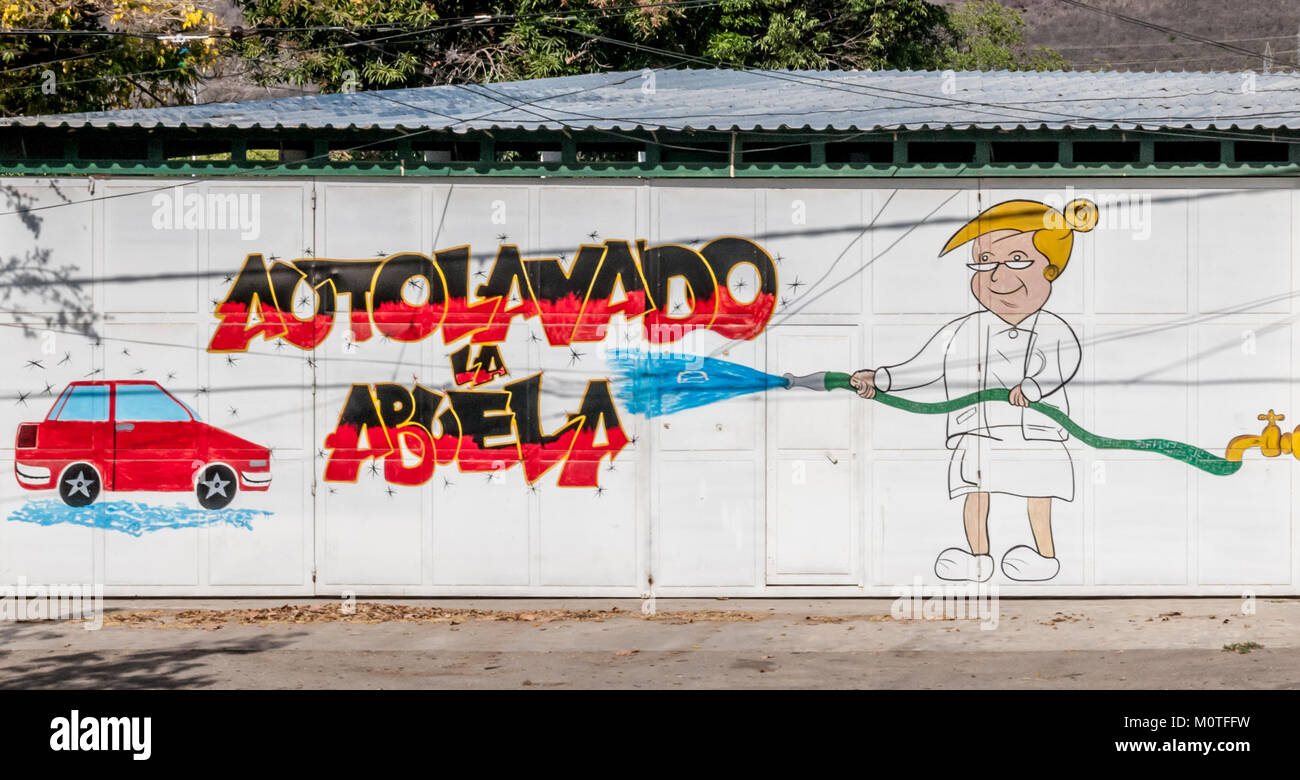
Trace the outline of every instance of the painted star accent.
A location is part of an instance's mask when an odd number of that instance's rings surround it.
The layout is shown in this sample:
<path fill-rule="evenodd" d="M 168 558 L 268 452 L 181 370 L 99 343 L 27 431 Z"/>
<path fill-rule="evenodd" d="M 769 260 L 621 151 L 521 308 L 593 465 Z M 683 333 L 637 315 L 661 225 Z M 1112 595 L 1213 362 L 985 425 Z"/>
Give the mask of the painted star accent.
<path fill-rule="evenodd" d="M 70 486 L 68 492 L 70 496 L 80 493 L 89 499 L 91 495 L 89 491 L 89 486 L 94 485 L 93 481 L 85 478 L 84 472 L 79 471 L 73 479 L 65 480 L 65 484 Z"/>
<path fill-rule="evenodd" d="M 214 473 L 209 480 L 200 482 L 201 485 L 208 488 L 207 495 L 204 497 L 209 499 L 216 495 L 224 497 L 228 497 L 225 488 L 230 485 L 230 481 L 221 479 L 220 473 Z"/>

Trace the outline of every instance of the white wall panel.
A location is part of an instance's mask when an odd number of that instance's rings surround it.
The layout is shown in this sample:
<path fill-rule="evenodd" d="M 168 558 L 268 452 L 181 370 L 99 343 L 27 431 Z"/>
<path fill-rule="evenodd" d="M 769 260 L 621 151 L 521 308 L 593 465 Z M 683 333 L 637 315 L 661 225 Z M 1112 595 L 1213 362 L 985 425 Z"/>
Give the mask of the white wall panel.
<path fill-rule="evenodd" d="M 755 487 L 761 478 L 752 461 L 716 459 L 665 459 L 657 465 L 658 521 L 655 539 L 657 583 L 670 587 L 715 586 L 756 587 L 755 549 L 758 542 L 755 519 L 762 515 Z"/>
<path fill-rule="evenodd" d="M 724 235 L 751 239 L 777 260 L 776 310 L 757 338 L 733 341 L 703 327 L 652 351 L 681 358 L 704 356 L 772 374 L 872 369 L 910 359 L 943 325 L 974 310 L 968 246 L 940 258 L 944 242 L 980 210 L 1013 197 L 1057 204 L 1078 196 L 1099 202 L 1103 221 L 1074 239 L 1075 250 L 1046 307 L 1073 328 L 1082 345 L 1081 369 L 1068 386 L 1071 419 L 1102 437 L 1175 439 L 1220 455 L 1234 436 L 1259 436 L 1271 409 L 1288 435 L 1300 421 L 1293 287 L 1299 210 L 1290 181 L 1208 180 L 787 181 L 315 180 L 133 180 L 8 181 L 41 210 L 39 225 L 0 215 L 1 259 L 35 257 L 79 280 L 55 296 L 19 289 L 0 320 L 0 578 L 0 582 L 104 582 L 112 595 L 234 594 L 551 595 L 889 595 L 898 584 L 935 583 L 935 557 L 947 547 L 966 547 L 961 498 L 950 499 L 946 415 L 916 415 L 847 393 L 772 388 L 649 419 L 632 412 L 612 349 L 644 346 L 640 324 L 612 327 L 608 341 L 550 346 L 537 317 L 516 318 L 498 343 L 445 342 L 441 331 L 412 344 L 381 337 L 351 344 L 348 306 L 367 302 L 340 297 L 328 338 L 308 349 L 257 336 L 245 351 L 207 351 L 244 258 L 376 260 L 469 245 L 469 304 L 477 304 L 502 244 L 517 245 L 524 258 L 557 257 L 568 274 L 579 245 L 626 239 L 699 247 Z M 1054 500 L 1052 532 L 1061 572 L 1043 583 L 1020 583 L 995 573 L 1004 595 L 1297 593 L 1295 457 L 1248 448 L 1238 473 L 1212 476 L 1156 452 L 1096 450 L 1073 436 L 1064 444 L 1075 486 L 1074 501 Z M 42 419 L 69 382 L 156 380 L 219 430 L 271 450 L 272 487 L 265 493 L 242 491 L 228 510 L 202 510 L 193 491 L 105 493 L 83 514 L 63 506 L 55 492 L 23 490 L 15 474 L 17 426 Z M 497 475 L 440 462 L 422 485 L 389 484 L 380 458 L 364 462 L 355 481 L 326 479 L 330 436 L 353 384 L 417 383 L 437 393 L 491 391 L 541 373 L 537 421 L 544 433 L 559 430 L 577 413 L 592 383 L 609 382 L 626 448 L 600 462 L 593 485 L 559 486 L 563 460 L 529 484 L 521 464 L 508 457 Z M 989 522 L 992 555 L 1033 542 L 1023 496 L 994 494 Z M 466 345 L 495 347 L 508 373 L 478 388 L 457 384 L 450 358 Z M 186 213 L 228 205 L 256 208 L 252 225 L 188 224 Z M 743 265 L 726 279 L 734 293 L 758 282 L 754 269 Z M 1002 454 L 995 468 L 1028 467 L 1037 454 Z M 934 402 L 947 397 L 939 381 L 905 397 Z"/>

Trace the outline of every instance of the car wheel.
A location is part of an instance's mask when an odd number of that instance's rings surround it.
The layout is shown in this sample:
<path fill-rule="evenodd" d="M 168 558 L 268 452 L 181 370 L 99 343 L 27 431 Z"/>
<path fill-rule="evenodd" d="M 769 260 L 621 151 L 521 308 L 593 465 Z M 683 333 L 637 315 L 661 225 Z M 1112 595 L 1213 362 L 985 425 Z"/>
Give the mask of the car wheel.
<path fill-rule="evenodd" d="M 209 465 L 201 473 L 200 478 L 196 484 L 196 494 L 201 507 L 212 510 L 221 509 L 229 505 L 234 499 L 238 484 L 236 475 L 232 469 L 223 465 Z"/>
<path fill-rule="evenodd" d="M 61 499 L 68 505 L 74 507 L 87 506 L 95 501 L 101 491 L 101 481 L 98 471 L 92 466 L 86 463 L 76 463 L 64 470 L 59 478 L 58 491 Z"/>

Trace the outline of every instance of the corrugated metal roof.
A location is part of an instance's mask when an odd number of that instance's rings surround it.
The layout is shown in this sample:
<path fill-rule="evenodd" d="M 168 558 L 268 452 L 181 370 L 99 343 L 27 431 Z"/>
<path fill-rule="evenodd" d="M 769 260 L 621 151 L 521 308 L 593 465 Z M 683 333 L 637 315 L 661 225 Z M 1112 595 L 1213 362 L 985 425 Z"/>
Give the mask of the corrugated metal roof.
<path fill-rule="evenodd" d="M 282 98 L 248 102 L 3 119 L 9 126 L 190 128 L 392 128 L 466 131 L 498 128 L 551 129 L 773 130 L 778 129 L 880 130 L 938 128 L 1280 128 L 1300 126 L 1300 78 L 1286 74 L 1166 72 L 882 71 L 757 71 L 704 69 L 608 73 L 484 85 L 458 85 Z"/>

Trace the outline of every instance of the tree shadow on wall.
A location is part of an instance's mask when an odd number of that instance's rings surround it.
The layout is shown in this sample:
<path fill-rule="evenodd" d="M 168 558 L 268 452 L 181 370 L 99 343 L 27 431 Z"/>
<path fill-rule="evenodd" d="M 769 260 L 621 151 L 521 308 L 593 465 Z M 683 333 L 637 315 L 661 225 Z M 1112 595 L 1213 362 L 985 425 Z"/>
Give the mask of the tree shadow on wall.
<path fill-rule="evenodd" d="M 37 211 L 35 195 L 8 184 L 0 184 L 0 212 L 17 218 L 31 235 L 31 243 L 25 248 L 5 247 L 0 256 L 0 314 L 7 315 L 26 337 L 34 338 L 45 329 L 97 338 L 94 325 L 99 316 L 94 312 L 92 292 L 85 283 L 84 275 L 79 279 L 80 265 L 55 263 L 53 250 L 39 245 L 44 219 Z M 68 208 L 77 203 L 63 193 L 54 181 L 47 186 Z"/>
<path fill-rule="evenodd" d="M 11 663 L 6 660 L 23 651 L 11 649 L 18 639 L 68 642 L 71 637 L 67 631 L 57 632 L 40 623 L 17 623 L 4 626 L 0 633 L 6 650 L 0 650 L 0 689 L 194 689 L 210 687 L 226 680 L 226 676 L 213 673 L 211 663 L 225 657 L 236 657 L 231 666 L 238 668 L 238 658 L 278 650 L 305 634 L 300 632 L 272 636 L 264 634 L 244 639 L 187 642 L 174 647 L 140 649 L 120 648 L 45 654 L 39 657 Z M 125 628 L 116 630 L 137 631 L 153 631 L 158 629 Z"/>

